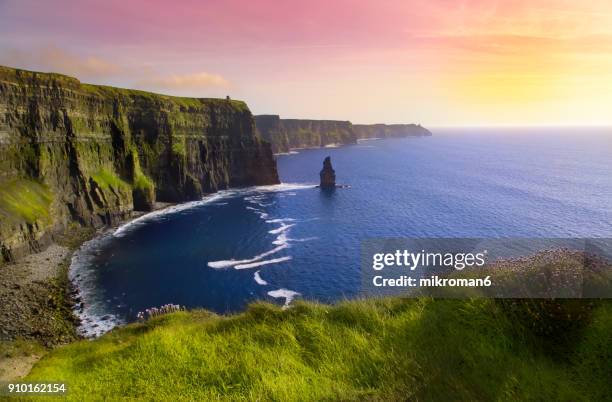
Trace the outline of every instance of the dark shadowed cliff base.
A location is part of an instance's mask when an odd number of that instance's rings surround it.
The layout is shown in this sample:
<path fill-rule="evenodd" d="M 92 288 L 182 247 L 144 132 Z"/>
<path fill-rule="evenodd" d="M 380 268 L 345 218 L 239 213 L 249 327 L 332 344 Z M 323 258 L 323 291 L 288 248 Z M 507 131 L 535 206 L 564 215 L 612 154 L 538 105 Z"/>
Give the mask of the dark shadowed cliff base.
<path fill-rule="evenodd" d="M 391 125 L 381 124 L 366 125 L 358 124 L 353 124 L 349 121 L 292 119 L 282 119 L 277 115 L 256 115 L 255 120 L 257 128 L 263 139 L 271 143 L 273 153 L 285 153 L 293 149 L 304 148 L 311 148 L 340 145 L 355 144 L 360 139 L 417 136 L 430 136 L 431 132 L 420 125 L 412 124 L 395 124 Z"/>
<path fill-rule="evenodd" d="M 71 223 L 86 227 L 101 227 L 129 217 L 133 210 L 151 210 L 155 201 L 176 202 L 198 199 L 204 194 L 233 186 L 275 184 L 279 181 L 270 145 L 257 137 L 253 117 L 245 102 L 230 100 L 183 98 L 160 95 L 146 92 L 85 84 L 64 75 L 39 73 L 0 67 L 0 245 L 2 260 L 9 261 L 32 252 L 40 251 Z"/>

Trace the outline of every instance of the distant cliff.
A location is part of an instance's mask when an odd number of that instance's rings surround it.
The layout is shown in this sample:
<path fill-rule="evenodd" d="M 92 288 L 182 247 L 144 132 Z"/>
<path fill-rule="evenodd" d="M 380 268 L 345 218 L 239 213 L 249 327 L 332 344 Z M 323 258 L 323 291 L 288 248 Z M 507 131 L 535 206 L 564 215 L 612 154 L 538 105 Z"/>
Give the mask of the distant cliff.
<path fill-rule="evenodd" d="M 358 139 L 379 138 L 401 137 L 414 136 L 430 136 L 432 135 L 430 131 L 420 125 L 414 124 L 374 124 L 370 125 L 358 124 L 353 124 L 353 129 Z"/>
<path fill-rule="evenodd" d="M 352 124 L 348 121 L 324 120 L 280 119 L 278 115 L 259 115 L 255 117 L 257 128 L 263 138 L 272 144 L 272 148 L 275 153 L 289 151 L 290 149 L 301 148 L 321 147 L 334 144 L 351 144 L 357 142 L 357 138 L 352 128 Z"/>
<path fill-rule="evenodd" d="M 52 234 L 74 222 L 88 226 L 99 226 L 112 223 L 129 215 L 132 210 L 151 210 L 154 200 L 175 202 L 198 199 L 204 194 L 232 186 L 271 184 L 279 182 L 271 147 L 257 136 L 252 114 L 244 102 L 230 100 L 184 98 L 159 95 L 146 92 L 83 84 L 76 79 L 62 75 L 39 73 L 0 67 L 0 247 L 4 261 L 35 250 L 47 243 Z"/>
<path fill-rule="evenodd" d="M 415 136 L 427 136 L 432 134 L 420 125 L 408 124 L 387 125 L 383 124 L 365 125 L 357 125 L 347 121 L 322 120 L 282 119 L 277 115 L 259 115 L 254 117 L 257 128 L 261 136 L 272 144 L 273 152 L 278 153 L 287 152 L 292 149 L 301 148 L 323 147 L 330 145 L 336 145 L 355 144 L 358 139 Z"/>

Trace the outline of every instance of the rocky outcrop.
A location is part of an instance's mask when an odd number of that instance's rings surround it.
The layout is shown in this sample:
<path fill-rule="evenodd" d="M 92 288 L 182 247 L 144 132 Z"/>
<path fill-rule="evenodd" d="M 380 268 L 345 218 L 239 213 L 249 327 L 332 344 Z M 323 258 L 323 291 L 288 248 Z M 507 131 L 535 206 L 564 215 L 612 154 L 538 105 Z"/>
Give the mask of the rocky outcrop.
<path fill-rule="evenodd" d="M 383 138 L 417 136 L 431 136 L 432 134 L 430 131 L 418 124 L 374 124 L 370 125 L 358 124 L 353 124 L 353 129 L 358 139 Z"/>
<path fill-rule="evenodd" d="M 277 115 L 259 115 L 255 117 L 257 128 L 261 136 L 272 144 L 273 153 L 289 152 L 291 149 L 321 147 L 333 145 L 356 144 L 357 138 L 352 128 L 352 124 L 348 121 L 322 120 L 282 119 Z"/>
<path fill-rule="evenodd" d="M 271 143 L 274 154 L 288 152 L 292 149 L 322 147 L 334 145 L 341 145 L 354 144 L 360 139 L 417 136 L 430 136 L 431 132 L 419 125 L 413 124 L 394 124 L 390 125 L 382 124 L 365 125 L 361 124 L 353 124 L 348 121 L 320 120 L 282 119 L 277 115 L 259 115 L 255 117 L 256 127 L 262 138 Z"/>
<path fill-rule="evenodd" d="M 271 147 L 257 135 L 252 114 L 244 102 L 234 100 L 181 98 L 139 91 L 84 84 L 73 78 L 57 74 L 46 74 L 0 67 L 0 245 L 3 260 L 41 249 L 55 233 L 73 223 L 94 227 L 111 224 L 128 216 L 133 209 L 150 210 L 155 201 L 176 202 L 198 199 L 204 194 L 233 186 L 272 184 L 279 182 Z"/>
<path fill-rule="evenodd" d="M 336 181 L 335 172 L 332 166 L 330 156 L 327 156 L 323 163 L 323 168 L 320 173 L 320 188 L 327 189 L 336 188 Z"/>

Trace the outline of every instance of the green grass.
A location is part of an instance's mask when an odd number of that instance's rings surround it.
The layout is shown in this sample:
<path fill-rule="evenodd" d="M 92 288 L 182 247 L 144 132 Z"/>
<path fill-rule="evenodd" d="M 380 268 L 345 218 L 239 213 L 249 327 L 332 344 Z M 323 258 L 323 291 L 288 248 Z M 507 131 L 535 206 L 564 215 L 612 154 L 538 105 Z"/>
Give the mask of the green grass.
<path fill-rule="evenodd" d="M 542 339 L 517 325 L 498 303 L 491 299 L 447 300 L 386 298 L 347 302 L 332 306 L 299 302 L 285 312 L 270 304 L 256 303 L 239 316 L 219 317 L 204 311 L 180 312 L 117 329 L 95 341 L 83 341 L 52 351 L 36 365 L 27 380 L 66 380 L 70 386 L 69 400 L 82 400 L 124 397 L 151 400 L 273 400 L 284 401 L 339 400 L 555 400 L 565 401 L 603 400 L 608 394 L 612 369 L 612 304 L 599 303 L 584 330 L 559 356 L 550 354 L 542 346 Z"/>
<path fill-rule="evenodd" d="M 143 174 L 139 174 L 135 176 L 134 183 L 134 188 L 142 190 L 147 190 L 147 191 L 155 189 L 154 188 L 154 184 L 152 180 L 145 175 Z"/>
<path fill-rule="evenodd" d="M 150 178 L 143 173 L 140 163 L 139 154 L 135 148 L 131 150 L 132 161 L 133 167 L 133 187 L 144 192 L 151 193 L 151 197 L 153 196 L 154 188 L 155 188 L 154 183 Z"/>
<path fill-rule="evenodd" d="M 101 169 L 95 173 L 91 176 L 96 183 L 103 189 L 107 190 L 110 188 L 116 189 L 127 188 L 130 186 L 115 174 L 111 171 L 107 169 Z"/>
<path fill-rule="evenodd" d="M 172 152 L 173 154 L 183 158 L 186 156 L 186 152 L 185 139 L 183 138 L 177 138 L 172 144 Z"/>
<path fill-rule="evenodd" d="M 19 178 L 21 179 L 14 179 L 0 183 L 0 217 L 4 217 L 11 221 L 25 221 L 31 223 L 41 219 L 47 219 L 49 216 L 49 210 L 53 197 L 51 191 L 45 185 L 33 180 Z"/>

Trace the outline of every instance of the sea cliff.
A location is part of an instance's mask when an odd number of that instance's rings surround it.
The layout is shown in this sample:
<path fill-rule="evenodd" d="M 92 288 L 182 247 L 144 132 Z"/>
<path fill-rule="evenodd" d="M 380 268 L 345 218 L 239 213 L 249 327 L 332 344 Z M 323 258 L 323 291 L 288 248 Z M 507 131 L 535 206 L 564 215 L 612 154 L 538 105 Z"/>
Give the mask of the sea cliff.
<path fill-rule="evenodd" d="M 417 136 L 428 136 L 432 133 L 418 124 L 397 124 L 393 125 L 379 124 L 367 125 L 353 124 L 349 121 L 296 119 L 282 119 L 277 115 L 256 115 L 255 120 L 257 128 L 262 138 L 271 143 L 273 152 L 278 153 L 288 152 L 292 149 L 322 147 L 334 145 L 356 144 L 358 139 Z"/>
<path fill-rule="evenodd" d="M 287 152 L 292 149 L 299 148 L 305 148 L 320 147 L 335 144 L 353 144 L 357 142 L 357 137 L 352 128 L 352 124 L 348 121 L 326 120 L 282 119 L 277 115 L 257 115 L 255 119 L 258 131 L 264 139 L 270 142 L 274 153 Z"/>
<path fill-rule="evenodd" d="M 427 129 L 418 124 L 373 124 L 369 125 L 363 124 L 353 124 L 353 129 L 358 139 L 382 138 L 416 136 L 430 136 L 433 134 Z"/>
<path fill-rule="evenodd" d="M 279 182 L 271 147 L 257 135 L 253 116 L 245 103 L 237 100 L 180 98 L 139 91 L 84 84 L 68 76 L 19 70 L 0 66 L 0 236 L 1 260 L 8 261 L 43 248 L 53 236 L 73 223 L 83 226 L 97 227 L 112 224 L 127 217 L 134 210 L 151 210 L 155 201 L 178 202 L 197 199 L 205 194 L 232 186 L 274 184 Z"/>

